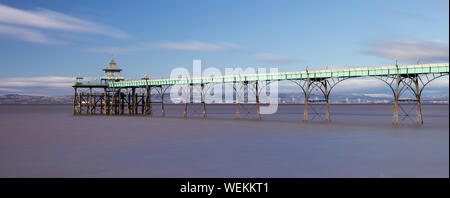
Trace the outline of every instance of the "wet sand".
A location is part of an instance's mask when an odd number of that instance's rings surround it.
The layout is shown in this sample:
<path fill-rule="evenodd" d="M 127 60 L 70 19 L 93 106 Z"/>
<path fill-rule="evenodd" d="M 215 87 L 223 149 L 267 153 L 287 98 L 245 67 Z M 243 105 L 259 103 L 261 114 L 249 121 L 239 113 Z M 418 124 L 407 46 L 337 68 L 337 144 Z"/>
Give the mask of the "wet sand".
<path fill-rule="evenodd" d="M 449 177 L 449 144 L 448 105 L 424 105 L 425 126 L 421 128 L 394 128 L 390 127 L 391 112 L 388 105 L 332 107 L 333 124 L 302 124 L 297 121 L 297 106 L 281 106 L 279 115 L 263 116 L 264 121 L 255 121 L 251 120 L 233 121 L 234 109 L 224 106 L 210 107 L 209 119 L 205 120 L 196 118 L 186 119 L 180 118 L 176 105 L 168 107 L 168 116 L 172 118 L 113 116 L 72 116 L 72 109 L 70 105 L 0 105 L 0 177 Z"/>

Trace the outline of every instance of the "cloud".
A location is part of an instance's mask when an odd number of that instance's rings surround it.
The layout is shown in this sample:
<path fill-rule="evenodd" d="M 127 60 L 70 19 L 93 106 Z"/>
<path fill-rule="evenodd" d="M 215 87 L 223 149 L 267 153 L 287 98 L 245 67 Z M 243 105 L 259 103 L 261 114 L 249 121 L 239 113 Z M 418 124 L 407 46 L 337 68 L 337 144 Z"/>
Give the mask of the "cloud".
<path fill-rule="evenodd" d="M 23 10 L 0 4 L 0 25 L 3 24 L 1 30 L 0 30 L 2 34 L 11 36 L 18 32 L 22 35 L 13 38 L 31 42 L 44 43 L 49 43 L 47 38 L 36 29 L 41 29 L 65 31 L 85 33 L 104 35 L 115 38 L 129 38 L 129 35 L 115 28 L 89 21 L 77 18 L 69 15 L 45 9 L 39 8 L 35 10 Z M 23 35 L 31 36 L 30 39 Z M 27 29 L 23 28 L 27 26 Z M 36 28 L 34 29 L 28 29 L 30 28 Z"/>
<path fill-rule="evenodd" d="M 145 48 L 137 47 L 93 47 L 91 48 L 87 48 L 86 51 L 99 53 L 110 54 L 116 54 L 114 55 L 123 54 L 127 54 L 129 53 L 143 50 Z"/>
<path fill-rule="evenodd" d="M 126 54 L 134 52 L 143 51 L 154 49 L 163 49 L 183 51 L 187 51 L 210 52 L 220 52 L 237 50 L 244 49 L 244 48 L 238 45 L 229 43 L 216 43 L 218 44 L 196 41 L 190 41 L 186 42 L 158 42 L 150 43 L 146 42 L 130 46 L 121 47 L 117 46 L 93 47 L 85 49 L 90 52 L 102 53 L 111 54 Z"/>
<path fill-rule="evenodd" d="M 4 35 L 7 37 L 11 38 L 25 41 L 34 43 L 47 44 L 56 44 L 61 43 L 63 42 L 59 41 L 49 38 L 45 35 L 41 33 L 41 32 L 26 28 L 17 27 L 6 25 L 4 25 L 0 24 L 0 35 Z"/>
<path fill-rule="evenodd" d="M 378 89 L 389 91 L 390 90 L 388 86 L 383 82 L 382 81 L 375 78 L 370 78 L 366 77 L 368 78 L 353 78 L 345 80 L 339 83 L 334 89 L 336 91 L 341 91 L 345 92 L 352 91 L 350 92 L 357 91 L 365 91 L 369 90 Z"/>
<path fill-rule="evenodd" d="M 71 87 L 74 80 L 74 79 L 75 78 L 71 77 L 50 76 L 46 77 L 22 77 L 4 78 L 0 78 L 0 84 L 1 88 L 22 87 Z"/>
<path fill-rule="evenodd" d="M 21 93 L 22 91 L 23 90 L 11 88 L 4 88 L 0 87 L 0 92 L 15 93 Z"/>
<path fill-rule="evenodd" d="M 433 88 L 447 88 L 448 90 L 449 84 L 449 79 L 448 74 L 447 76 L 441 77 L 435 80 L 434 80 L 427 85 L 427 87 L 435 89 Z"/>
<path fill-rule="evenodd" d="M 46 76 L 44 77 L 20 77 L 0 78 L 0 94 L 15 94 L 30 95 L 53 96 L 58 96 L 71 94 L 73 91 L 72 87 L 71 87 L 75 77 L 55 76 Z"/>
<path fill-rule="evenodd" d="M 235 44 L 223 42 L 221 43 L 209 43 L 197 41 L 189 41 L 185 42 L 164 42 L 154 43 L 153 46 L 157 48 L 171 50 L 188 51 L 209 52 L 215 52 L 230 51 L 244 49 L 240 46 Z"/>
<path fill-rule="evenodd" d="M 294 61 L 293 59 L 289 57 L 276 54 L 270 53 L 260 53 L 254 55 L 254 58 L 259 61 L 271 63 L 291 63 Z"/>
<path fill-rule="evenodd" d="M 415 62 L 419 58 L 423 62 L 448 62 L 449 58 L 449 44 L 444 42 L 436 41 L 410 40 L 380 40 L 371 43 L 370 46 L 372 49 L 364 53 L 368 53 L 367 54 L 389 59 L 396 59 L 402 62 Z"/>

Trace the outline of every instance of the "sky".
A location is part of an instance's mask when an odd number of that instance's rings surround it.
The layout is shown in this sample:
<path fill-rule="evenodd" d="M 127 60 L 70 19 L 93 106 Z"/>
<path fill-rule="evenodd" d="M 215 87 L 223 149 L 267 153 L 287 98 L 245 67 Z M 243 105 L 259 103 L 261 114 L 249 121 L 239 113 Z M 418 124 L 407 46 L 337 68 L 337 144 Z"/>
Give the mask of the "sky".
<path fill-rule="evenodd" d="M 26 0 L 0 0 L 0 88 L 0 94 L 63 95 L 70 94 L 73 77 L 79 74 L 92 80 L 102 75 L 102 70 L 113 56 L 126 79 L 138 79 L 146 74 L 153 78 L 169 77 L 172 69 L 179 67 L 192 68 L 193 59 L 201 59 L 203 68 L 214 67 L 221 69 L 228 67 L 276 67 L 280 71 L 302 71 L 306 68 L 315 69 L 394 65 L 396 58 L 400 64 L 415 64 L 419 57 L 420 63 L 440 63 L 449 61 L 449 4 L 448 0 L 307 0 L 212 0 L 194 0 L 190 1 L 176 0 L 143 0 L 123 1 L 83 0 L 71 1 L 49 0 L 32 1 Z M 444 78 L 430 85 L 448 90 L 448 78 Z"/>

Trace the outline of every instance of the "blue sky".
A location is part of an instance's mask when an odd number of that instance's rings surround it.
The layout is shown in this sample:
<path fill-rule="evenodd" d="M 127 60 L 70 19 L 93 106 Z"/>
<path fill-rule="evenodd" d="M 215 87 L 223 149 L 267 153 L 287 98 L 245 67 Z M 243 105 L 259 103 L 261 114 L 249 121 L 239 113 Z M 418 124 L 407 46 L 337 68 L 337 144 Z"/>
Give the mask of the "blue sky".
<path fill-rule="evenodd" d="M 419 57 L 422 63 L 449 62 L 449 0 L 353 0 L 322 0 L 318 1 L 282 0 L 252 0 L 176 1 L 172 0 L 160 1 L 92 1 L 86 0 L 68 1 L 50 0 L 44 1 L 0 0 L 0 94 L 13 93 L 56 95 L 69 93 L 65 87 L 77 73 L 94 78 L 102 75 L 102 70 L 113 54 L 126 79 L 136 79 L 147 73 L 151 78 L 169 77 L 171 70 L 177 67 L 192 68 L 192 59 L 201 59 L 204 67 L 278 67 L 280 71 L 292 71 L 303 70 L 307 64 L 310 69 L 320 69 L 327 67 L 351 67 L 393 65 L 396 57 L 400 64 L 411 64 Z M 27 89 L 31 81 L 34 86 L 46 87 L 40 92 L 32 92 Z"/>

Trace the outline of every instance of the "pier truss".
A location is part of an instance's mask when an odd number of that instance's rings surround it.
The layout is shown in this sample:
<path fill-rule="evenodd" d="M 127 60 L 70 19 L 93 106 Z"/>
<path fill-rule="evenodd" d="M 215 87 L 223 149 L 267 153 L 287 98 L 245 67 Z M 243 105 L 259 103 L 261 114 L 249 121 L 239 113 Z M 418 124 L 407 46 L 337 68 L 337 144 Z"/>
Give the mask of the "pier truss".
<path fill-rule="evenodd" d="M 329 99 L 330 94 L 332 90 L 336 85 L 349 77 L 339 77 L 335 78 L 311 78 L 295 80 L 290 80 L 300 87 L 304 95 L 304 109 L 302 122 L 306 122 L 316 120 L 320 121 L 331 122 L 330 114 Z M 308 115 L 310 111 L 313 115 Z"/>
<path fill-rule="evenodd" d="M 232 85 L 235 93 L 235 102 L 237 106 L 236 111 L 236 119 L 247 118 L 253 118 L 252 111 L 256 112 L 254 115 L 257 120 L 261 120 L 260 101 L 260 95 L 263 91 L 272 81 L 266 80 L 259 80 L 261 81 L 255 80 L 257 81 L 234 81 Z M 252 96 L 254 97 L 254 101 L 250 97 Z M 244 114 L 241 113 L 244 112 Z"/>
<path fill-rule="evenodd" d="M 197 84 L 190 84 L 183 87 L 182 88 L 183 94 L 185 97 L 184 107 L 183 118 L 187 118 L 189 113 L 192 116 L 197 116 L 195 115 L 201 114 L 202 119 L 203 118 L 207 118 L 206 103 L 206 97 L 210 92 L 216 83 L 204 83 L 196 85 Z M 200 105 L 201 107 L 200 109 L 195 105 Z"/>
<path fill-rule="evenodd" d="M 448 73 L 426 73 L 422 74 L 403 74 L 380 76 L 374 77 L 384 82 L 391 90 L 393 94 L 394 109 L 393 113 L 392 124 L 393 126 L 406 125 L 413 123 L 419 126 L 423 125 L 423 119 L 421 107 L 421 96 L 424 89 L 429 83 L 438 78 L 448 75 Z M 413 118 L 415 112 L 415 118 Z"/>
<path fill-rule="evenodd" d="M 260 103 L 260 95 L 270 83 L 278 81 L 292 81 L 299 87 L 305 97 L 302 122 L 315 121 L 331 122 L 331 117 L 329 101 L 331 91 L 337 85 L 348 78 L 367 77 L 373 77 L 382 81 L 390 88 L 393 94 L 393 112 L 392 125 L 397 126 L 408 121 L 412 121 L 418 126 L 423 126 L 423 118 L 421 108 L 421 96 L 424 89 L 430 82 L 449 73 L 449 63 L 440 64 L 423 64 L 413 65 L 335 69 L 293 72 L 258 74 L 252 74 L 228 76 L 148 80 L 111 82 L 107 83 L 89 83 L 77 82 L 72 85 L 75 91 L 74 97 L 73 110 L 74 115 L 96 115 L 134 115 L 155 116 L 155 104 L 161 104 L 161 116 L 165 117 L 165 97 L 172 86 L 177 85 L 183 85 L 182 91 L 185 97 L 183 116 L 186 118 L 200 112 L 195 106 L 201 104 L 201 118 L 207 118 L 206 98 L 216 84 L 231 84 L 234 92 L 233 102 L 236 106 L 236 119 L 255 116 L 257 120 L 261 120 Z M 252 109 L 247 109 L 248 105 L 256 109 L 256 115 L 250 113 Z M 193 100 L 188 100 L 194 98 L 194 94 L 199 97 Z M 151 96 L 157 96 L 156 100 Z"/>

